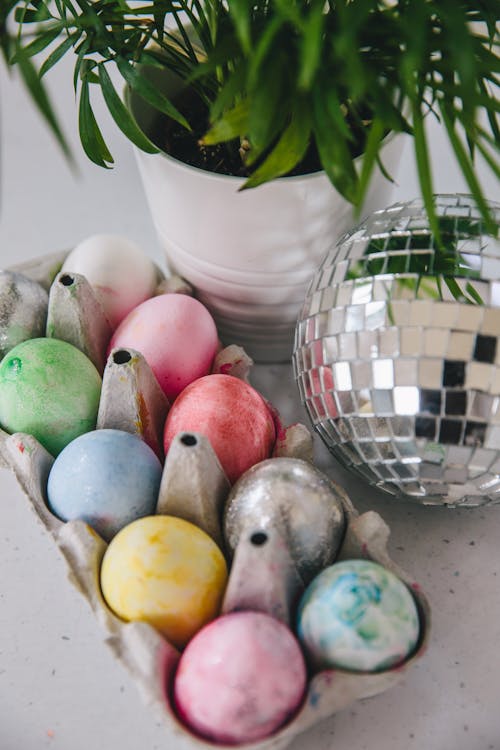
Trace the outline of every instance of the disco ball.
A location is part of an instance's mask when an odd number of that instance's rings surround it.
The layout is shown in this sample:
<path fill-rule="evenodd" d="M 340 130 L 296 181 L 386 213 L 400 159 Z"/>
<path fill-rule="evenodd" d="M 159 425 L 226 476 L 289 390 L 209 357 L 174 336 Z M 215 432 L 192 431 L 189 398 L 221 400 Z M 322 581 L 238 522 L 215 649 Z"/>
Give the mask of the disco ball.
<path fill-rule="evenodd" d="M 396 497 L 428 504 L 472 506 L 500 502 L 500 242 L 488 233 L 472 198 L 464 195 L 440 195 L 435 197 L 440 243 L 432 231 L 421 200 L 397 204 L 374 213 L 346 236 L 330 251 L 310 284 L 296 328 L 293 363 L 300 394 L 314 427 L 334 456 L 354 473 Z M 500 226 L 500 203 L 488 204 L 496 224 Z"/>

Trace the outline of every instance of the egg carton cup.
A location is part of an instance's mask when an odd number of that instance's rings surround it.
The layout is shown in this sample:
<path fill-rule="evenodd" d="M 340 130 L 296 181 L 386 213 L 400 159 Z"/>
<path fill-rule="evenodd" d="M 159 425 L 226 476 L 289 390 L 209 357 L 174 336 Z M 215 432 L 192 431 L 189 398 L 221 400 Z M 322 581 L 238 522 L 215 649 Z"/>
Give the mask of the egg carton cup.
<path fill-rule="evenodd" d="M 69 579 L 86 599 L 105 632 L 106 641 L 118 660 L 129 670 L 145 701 L 155 709 L 166 725 L 166 748 L 174 736 L 188 738 L 193 748 L 215 748 L 217 744 L 194 735 L 177 717 L 170 697 L 173 678 L 180 653 L 153 627 L 143 622 L 123 622 L 109 609 L 101 593 L 99 569 L 108 544 L 83 521 L 62 522 L 49 511 L 46 494 L 47 482 L 54 459 L 33 436 L 22 433 L 8 434 L 0 429 L 0 461 L 13 470 L 37 517 L 52 537 L 67 564 Z M 345 491 L 334 484 L 345 513 L 346 529 L 336 560 L 371 559 L 395 573 L 412 590 L 419 612 L 421 635 L 416 649 L 404 663 L 394 668 L 375 673 L 350 672 L 338 669 L 321 671 L 310 678 L 301 707 L 285 726 L 266 739 L 238 746 L 253 749 L 284 748 L 297 736 L 321 720 L 345 708 L 355 701 L 381 693 L 396 685 L 427 648 L 430 628 L 430 608 L 420 586 L 390 559 L 387 549 L 390 529 L 376 512 L 370 511 L 359 516 Z M 157 513 L 176 515 L 194 523 L 207 532 L 224 549 L 220 520 L 230 485 L 207 438 L 195 433 L 180 433 L 174 440 L 165 461 L 157 506 Z M 157 452 L 161 451 L 161 432 L 168 404 L 144 358 L 132 349 L 119 349 L 111 352 L 104 366 L 102 390 L 97 427 L 122 429 L 140 436 Z M 62 337 L 103 362 L 102 345 L 108 325 L 84 278 L 71 273 L 72 281 L 62 280 L 58 271 L 66 254 L 60 254 L 12 269 L 38 281 L 50 290 L 48 324 Z M 239 607 L 237 602 L 257 596 L 256 608 L 270 612 L 281 598 L 285 601 L 289 560 L 284 557 L 281 562 L 263 555 L 247 591 L 224 597 L 223 614 Z M 312 460 L 312 436 L 305 426 L 298 424 L 285 428 L 278 424 L 274 456 Z M 214 371 L 232 374 L 248 381 L 251 362 L 241 347 L 233 346 L 221 350 L 214 363 Z M 189 292 L 179 280 L 159 279 L 162 291 Z M 271 574 L 271 565 L 279 568 Z M 231 591 L 231 575 L 227 591 Z"/>

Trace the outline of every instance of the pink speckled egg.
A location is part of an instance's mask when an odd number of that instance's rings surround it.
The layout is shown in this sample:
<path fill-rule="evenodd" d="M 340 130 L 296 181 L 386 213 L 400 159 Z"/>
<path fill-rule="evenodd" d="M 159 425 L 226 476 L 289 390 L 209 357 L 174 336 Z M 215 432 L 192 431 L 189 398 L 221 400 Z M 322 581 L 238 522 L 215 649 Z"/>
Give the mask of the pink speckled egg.
<path fill-rule="evenodd" d="M 202 629 L 189 643 L 180 660 L 174 683 L 174 699 L 179 716 L 195 732 L 216 742 L 236 744 L 259 740 L 273 733 L 298 709 L 305 691 L 306 671 L 303 657 L 296 639 L 284 624 L 263 613 L 251 612 L 236 612 L 221 617 Z"/>
<path fill-rule="evenodd" d="M 163 294 L 145 301 L 129 313 L 116 330 L 110 342 L 109 351 L 115 348 L 131 348 L 141 353 L 149 364 L 166 396 L 171 402 L 191 382 L 205 375 L 209 372 L 218 347 L 218 334 L 212 317 L 206 308 L 194 298 L 181 294 Z"/>
<path fill-rule="evenodd" d="M 165 423 L 164 442 L 165 453 L 167 453 L 173 438 L 180 432 L 197 432 L 207 436 L 230 482 L 235 482 L 247 469 L 270 456 L 275 442 L 275 426 L 270 410 L 258 392 L 245 382 L 233 376 L 221 374 L 212 374 L 199 379 L 189 385 L 179 396 L 172 407 Z"/>

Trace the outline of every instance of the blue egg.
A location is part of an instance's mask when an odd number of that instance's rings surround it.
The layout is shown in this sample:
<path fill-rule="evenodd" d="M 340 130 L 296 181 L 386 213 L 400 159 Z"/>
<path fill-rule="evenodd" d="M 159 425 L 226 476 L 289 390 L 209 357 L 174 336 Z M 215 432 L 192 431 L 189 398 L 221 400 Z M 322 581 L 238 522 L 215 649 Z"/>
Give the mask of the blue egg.
<path fill-rule="evenodd" d="M 337 563 L 323 570 L 308 586 L 299 604 L 297 626 L 298 637 L 311 663 L 318 668 L 337 668 L 353 671 L 375 672 L 390 668 L 403 662 L 416 647 L 419 635 L 419 617 L 414 598 L 407 587 L 395 574 L 378 564 L 368 560 L 349 560 Z"/>
<path fill-rule="evenodd" d="M 153 450 L 137 436 L 120 430 L 104 429 L 86 433 L 69 443 L 57 457 L 49 475 L 47 490 L 49 509 L 63 521 L 78 519 L 83 520 L 108 541 L 124 526 L 141 517 L 155 514 L 162 473 L 162 465 Z"/>

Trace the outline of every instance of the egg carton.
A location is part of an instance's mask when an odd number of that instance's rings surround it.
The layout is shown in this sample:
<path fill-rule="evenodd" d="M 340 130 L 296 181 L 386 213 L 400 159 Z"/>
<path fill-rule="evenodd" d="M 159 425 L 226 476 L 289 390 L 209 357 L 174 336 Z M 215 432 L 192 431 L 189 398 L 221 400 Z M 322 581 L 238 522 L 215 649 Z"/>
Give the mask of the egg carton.
<path fill-rule="evenodd" d="M 215 748 L 216 744 L 193 734 L 178 718 L 171 700 L 171 685 L 180 654 L 154 627 L 142 622 L 125 622 L 115 616 L 104 601 L 100 586 L 100 567 L 107 543 L 83 521 L 62 522 L 49 511 L 46 492 L 48 476 L 54 459 L 33 436 L 20 433 L 10 435 L 0 430 L 0 455 L 5 466 L 13 470 L 34 511 L 55 542 L 67 562 L 69 579 L 87 600 L 105 632 L 106 641 L 118 660 L 129 670 L 146 702 L 155 707 L 167 725 L 166 743 L 176 736 L 189 737 L 193 748 Z M 103 372 L 103 383 L 97 428 L 122 429 L 139 435 L 158 452 L 161 448 L 161 435 L 168 404 L 144 358 L 135 350 L 115 349 L 104 363 L 102 343 L 108 334 L 107 323 L 85 278 L 71 273 L 71 280 L 62 278 L 58 272 L 66 254 L 59 254 L 14 268 L 50 289 L 48 325 L 52 334 L 71 342 L 86 353 Z M 358 673 L 337 669 L 322 670 L 310 678 L 301 707 L 288 723 L 268 738 L 239 746 L 259 750 L 284 748 L 297 736 L 321 720 L 345 708 L 357 700 L 376 695 L 396 685 L 427 648 L 430 628 L 430 608 L 420 586 L 391 560 L 387 551 L 389 528 L 378 514 L 372 511 L 359 515 L 343 489 L 333 484 L 344 510 L 346 527 L 336 560 L 371 559 L 397 575 L 412 591 L 419 613 L 421 632 L 417 647 L 404 663 L 382 672 Z M 175 439 L 166 457 L 156 512 L 182 517 L 201 527 L 224 548 L 219 519 L 230 487 L 207 438 L 194 432 L 188 440 L 182 432 Z M 263 611 L 276 611 L 276 603 L 287 598 L 285 569 L 271 573 L 271 566 L 277 562 L 260 555 L 261 562 L 246 587 L 235 596 L 225 596 L 223 611 L 231 611 L 244 601 Z M 273 456 L 312 461 L 312 437 L 304 425 L 293 425 L 279 430 Z M 251 361 L 240 347 L 234 346 L 221 350 L 214 364 L 214 371 L 233 374 L 248 381 Z M 187 291 L 180 280 L 164 280 L 159 275 L 160 291 Z"/>

